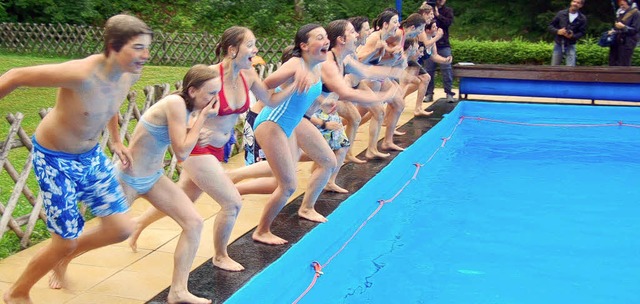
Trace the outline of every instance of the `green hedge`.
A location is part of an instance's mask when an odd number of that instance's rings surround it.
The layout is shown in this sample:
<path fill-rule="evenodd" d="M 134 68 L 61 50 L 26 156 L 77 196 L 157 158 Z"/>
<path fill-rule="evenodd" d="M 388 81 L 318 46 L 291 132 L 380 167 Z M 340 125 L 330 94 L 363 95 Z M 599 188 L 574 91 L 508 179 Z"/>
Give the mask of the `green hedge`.
<path fill-rule="evenodd" d="M 454 62 L 470 62 L 478 64 L 513 64 L 546 65 L 550 64 L 553 48 L 553 43 L 545 42 L 528 42 L 521 39 L 517 39 L 510 41 L 479 41 L 474 39 L 466 40 L 458 40 L 452 39 L 451 42 Z M 609 48 L 605 48 L 598 46 L 594 38 L 580 40 L 577 46 L 577 65 L 582 66 L 604 66 L 608 65 L 608 56 Z M 640 51 L 636 48 L 632 63 L 633 66 L 640 66 Z"/>

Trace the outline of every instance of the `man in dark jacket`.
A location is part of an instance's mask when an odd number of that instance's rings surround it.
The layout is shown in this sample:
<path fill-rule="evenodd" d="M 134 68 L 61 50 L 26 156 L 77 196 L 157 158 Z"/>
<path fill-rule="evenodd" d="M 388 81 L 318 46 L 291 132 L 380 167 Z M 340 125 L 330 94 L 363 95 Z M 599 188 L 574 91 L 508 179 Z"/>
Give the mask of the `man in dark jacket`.
<path fill-rule="evenodd" d="M 640 33 L 640 13 L 632 0 L 618 0 L 619 10 L 618 8 L 617 16 L 613 31 L 616 31 L 616 41 L 611 45 L 609 55 L 609 66 L 631 66 L 632 58 Z"/>
<path fill-rule="evenodd" d="M 548 30 L 555 35 L 553 52 L 551 65 L 560 65 L 564 56 L 566 66 L 575 66 L 576 62 L 576 41 L 585 35 L 586 30 L 587 20 L 586 16 L 579 11 L 584 4 L 584 0 L 572 0 L 568 9 L 559 11 L 549 25 Z"/>

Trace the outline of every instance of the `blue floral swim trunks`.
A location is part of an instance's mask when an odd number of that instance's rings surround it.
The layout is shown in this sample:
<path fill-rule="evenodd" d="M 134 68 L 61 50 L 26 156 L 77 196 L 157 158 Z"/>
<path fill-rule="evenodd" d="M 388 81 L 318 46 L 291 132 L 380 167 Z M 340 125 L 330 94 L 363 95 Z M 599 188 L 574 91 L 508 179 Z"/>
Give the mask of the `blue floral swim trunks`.
<path fill-rule="evenodd" d="M 43 197 L 43 204 L 47 219 L 47 226 L 50 231 L 66 239 L 76 239 L 82 231 L 84 226 L 84 219 L 78 208 L 78 202 L 83 202 L 96 217 L 103 217 L 128 211 L 129 206 L 121 186 L 116 178 L 112 163 L 98 145 L 89 151 L 79 154 L 74 154 L 49 150 L 39 145 L 33 136 L 33 162 L 35 175 L 40 186 Z"/>

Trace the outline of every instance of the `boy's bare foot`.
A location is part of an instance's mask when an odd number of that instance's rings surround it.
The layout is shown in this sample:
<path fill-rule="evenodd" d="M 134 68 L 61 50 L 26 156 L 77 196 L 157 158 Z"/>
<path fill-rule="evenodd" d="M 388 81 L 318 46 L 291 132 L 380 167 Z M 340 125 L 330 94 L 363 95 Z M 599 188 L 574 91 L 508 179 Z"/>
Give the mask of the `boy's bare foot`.
<path fill-rule="evenodd" d="M 329 182 L 324 188 L 324 190 L 340 193 L 349 193 L 349 191 L 348 190 L 341 187 L 334 183 Z"/>
<path fill-rule="evenodd" d="M 417 109 L 415 110 L 414 111 L 414 117 L 427 117 L 433 114 L 435 112 L 431 111 L 426 111 L 421 109 Z"/>
<path fill-rule="evenodd" d="M 388 151 L 390 150 L 397 151 L 404 151 L 404 148 L 403 148 L 399 146 L 394 143 L 388 143 L 382 142 L 381 145 L 381 149 Z"/>
<path fill-rule="evenodd" d="M 359 159 L 358 158 L 352 155 L 347 155 L 345 158 L 344 162 L 347 163 L 354 162 L 352 163 L 361 164 L 365 163 L 368 161 Z"/>
<path fill-rule="evenodd" d="M 70 261 L 66 261 L 62 260 L 52 271 L 52 274 L 49 280 L 49 287 L 52 289 L 59 289 L 63 288 L 66 284 L 66 280 L 65 277 L 67 268 Z"/>
<path fill-rule="evenodd" d="M 275 235 L 270 232 L 264 233 L 259 233 L 255 230 L 252 236 L 253 240 L 259 242 L 266 244 L 273 245 L 282 245 L 288 243 L 288 241 L 279 237 Z"/>
<path fill-rule="evenodd" d="M 314 209 L 301 209 L 303 208 L 299 209 L 298 214 L 299 216 L 308 220 L 316 222 L 323 223 L 328 221 L 325 217 L 320 214 Z"/>
<path fill-rule="evenodd" d="M 23 296 L 13 295 L 10 293 L 14 290 L 10 289 L 4 293 L 3 298 L 4 303 L 9 304 L 31 304 L 33 303 L 29 297 L 28 294 Z"/>
<path fill-rule="evenodd" d="M 208 299 L 195 296 L 186 290 L 175 292 L 171 291 L 168 296 L 167 302 L 171 304 L 178 303 L 201 304 L 209 304 L 213 302 Z"/>
<path fill-rule="evenodd" d="M 388 153 L 383 153 L 379 151 L 373 151 L 367 150 L 365 153 L 365 158 L 369 160 L 378 159 L 384 159 L 390 156 L 390 154 Z"/>
<path fill-rule="evenodd" d="M 245 269 L 241 264 L 232 259 L 228 256 L 224 257 L 216 257 L 212 258 L 212 261 L 213 265 L 224 270 L 235 272 L 241 271 Z"/>

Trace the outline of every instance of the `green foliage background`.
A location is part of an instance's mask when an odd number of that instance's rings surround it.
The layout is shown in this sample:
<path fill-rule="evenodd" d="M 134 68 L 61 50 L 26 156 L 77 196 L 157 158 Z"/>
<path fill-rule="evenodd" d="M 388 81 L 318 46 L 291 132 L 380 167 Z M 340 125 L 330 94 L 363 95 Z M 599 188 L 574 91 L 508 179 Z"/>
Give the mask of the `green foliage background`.
<path fill-rule="evenodd" d="M 206 31 L 215 35 L 232 25 L 243 25 L 252 29 L 259 38 L 278 37 L 291 38 L 300 25 L 312 22 L 325 24 L 336 19 L 362 15 L 373 19 L 385 7 L 395 7 L 395 0 L 251 0 L 112 0 L 108 1 L 86 0 L 0 0 L 0 22 L 57 23 L 102 26 L 109 16 L 126 11 L 139 16 L 155 29 L 167 32 L 178 31 L 197 32 Z M 551 40 L 551 36 L 546 31 L 546 27 L 556 12 L 569 6 L 570 0 L 515 0 L 505 1 L 483 0 L 449 0 L 446 5 L 453 8 L 456 16 L 451 31 L 452 36 L 462 39 L 474 38 L 480 40 L 511 40 L 517 38 L 527 41 Z M 588 35 L 595 37 L 611 26 L 613 19 L 613 10 L 610 0 L 587 0 L 582 10 L 589 18 Z M 402 11 L 405 17 L 416 11 L 422 1 L 414 0 L 403 0 Z"/>

